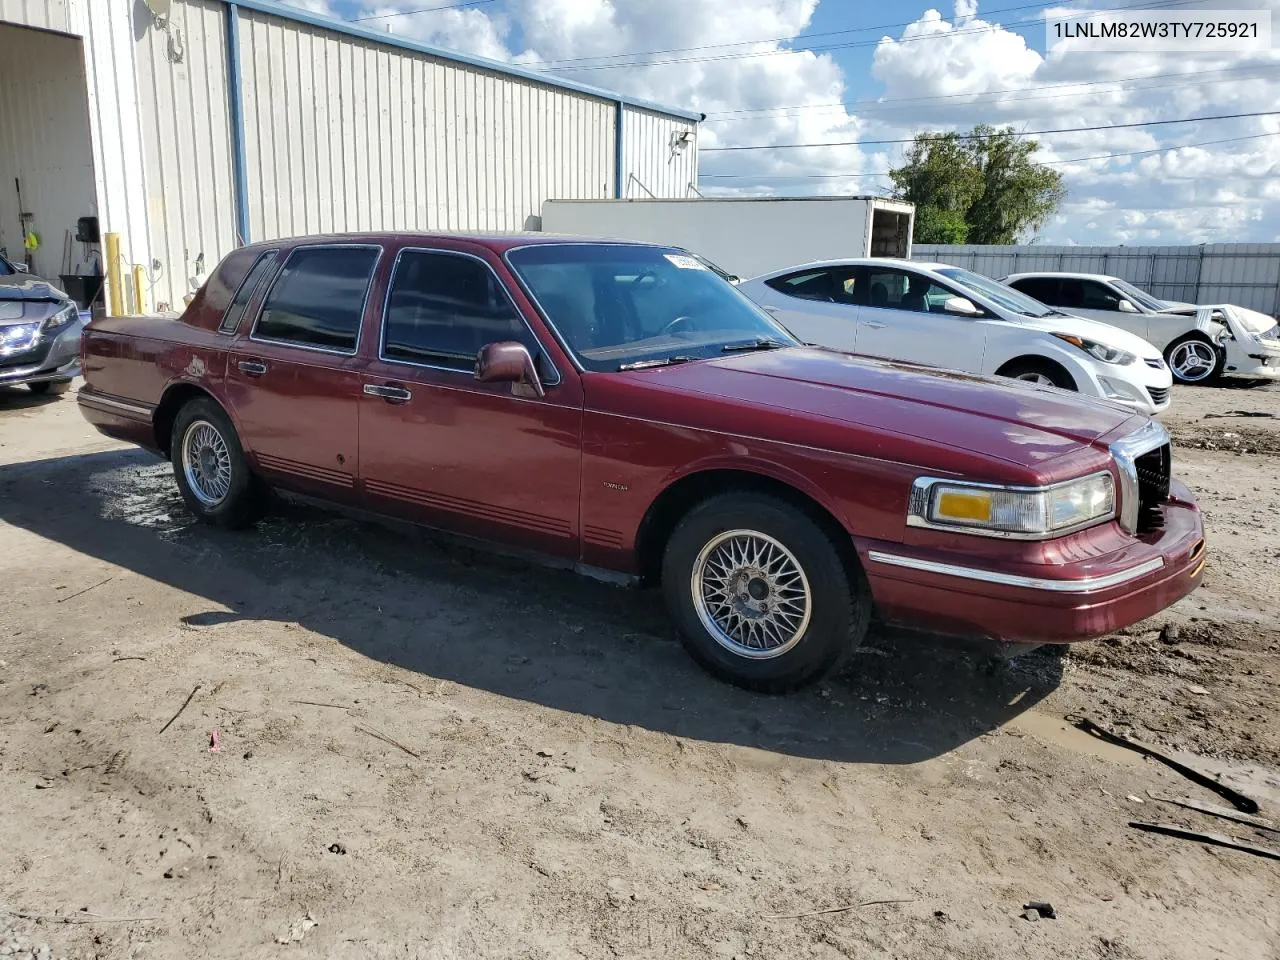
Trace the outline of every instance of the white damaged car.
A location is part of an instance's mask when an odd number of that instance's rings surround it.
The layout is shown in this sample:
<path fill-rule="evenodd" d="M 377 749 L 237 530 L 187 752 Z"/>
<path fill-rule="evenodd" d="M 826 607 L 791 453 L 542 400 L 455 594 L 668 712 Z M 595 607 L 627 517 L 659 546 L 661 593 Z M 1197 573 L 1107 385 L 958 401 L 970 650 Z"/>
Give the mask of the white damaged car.
<path fill-rule="evenodd" d="M 1172 377 L 1159 351 L 1138 336 L 1102 323 L 1062 313 L 982 275 L 949 265 L 882 258 L 821 261 L 776 271 L 742 282 L 738 288 L 807 342 L 863 355 L 900 360 L 977 374 L 1001 376 L 1048 385 L 1115 402 L 1149 416 L 1168 409 Z"/>
<path fill-rule="evenodd" d="M 1208 384 L 1221 377 L 1251 380 L 1280 380 L 1280 331 L 1273 317 L 1233 304 L 1199 306 L 1162 301 L 1119 278 L 1103 275 L 1061 272 L 1025 272 L 1003 277 L 1000 282 L 1052 307 L 1112 325 L 1142 337 L 1162 352 L 1175 380 L 1182 383 Z"/>

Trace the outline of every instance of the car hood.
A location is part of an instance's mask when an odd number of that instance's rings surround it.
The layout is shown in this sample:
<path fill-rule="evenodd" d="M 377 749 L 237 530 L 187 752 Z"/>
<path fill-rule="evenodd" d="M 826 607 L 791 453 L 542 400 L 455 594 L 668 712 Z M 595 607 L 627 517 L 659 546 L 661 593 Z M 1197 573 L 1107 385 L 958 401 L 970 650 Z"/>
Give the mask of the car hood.
<path fill-rule="evenodd" d="M 0 276 L 0 300 L 47 301 L 62 301 L 70 299 L 66 293 L 47 281 L 29 274 L 16 274 L 12 275 Z"/>
<path fill-rule="evenodd" d="M 1248 333 L 1257 334 L 1267 333 L 1277 326 L 1277 320 L 1266 314 L 1236 305 L 1227 305 L 1231 312 Z"/>
<path fill-rule="evenodd" d="M 891 361 L 883 361 L 811 346 L 740 355 L 614 375 L 684 394 L 698 394 L 725 404 L 671 403 L 669 416 L 691 425 L 882 458 L 886 434 L 920 441 L 922 446 L 961 450 L 990 461 L 993 458 L 1039 471 L 1046 462 L 1090 445 L 1135 419 L 1133 412 L 1117 405 L 1050 388 Z M 759 410 L 761 415 L 742 428 L 744 407 Z M 707 423 L 689 423 L 690 411 L 706 410 Z M 833 421 L 856 429 L 834 433 L 828 428 Z"/>
<path fill-rule="evenodd" d="M 1018 319 L 1022 325 L 1049 333 L 1061 333 L 1099 342 L 1112 347 L 1122 349 L 1141 358 L 1160 358 L 1160 351 L 1145 339 L 1111 324 L 1100 321 L 1069 315 L 1060 315 L 1041 318 L 1023 317 Z"/>

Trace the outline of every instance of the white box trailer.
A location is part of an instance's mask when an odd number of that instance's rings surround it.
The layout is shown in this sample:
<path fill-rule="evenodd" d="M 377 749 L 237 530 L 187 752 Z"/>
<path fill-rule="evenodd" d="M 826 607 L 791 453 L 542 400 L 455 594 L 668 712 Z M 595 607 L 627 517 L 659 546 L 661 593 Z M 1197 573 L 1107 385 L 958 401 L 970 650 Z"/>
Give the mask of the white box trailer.
<path fill-rule="evenodd" d="M 682 247 L 711 261 L 728 273 L 744 279 L 789 266 L 818 260 L 875 256 L 910 258 L 914 204 L 878 197 L 856 196 L 850 197 L 650 199 L 584 200 L 555 199 L 543 201 L 541 230 L 550 233 L 660 243 Z"/>

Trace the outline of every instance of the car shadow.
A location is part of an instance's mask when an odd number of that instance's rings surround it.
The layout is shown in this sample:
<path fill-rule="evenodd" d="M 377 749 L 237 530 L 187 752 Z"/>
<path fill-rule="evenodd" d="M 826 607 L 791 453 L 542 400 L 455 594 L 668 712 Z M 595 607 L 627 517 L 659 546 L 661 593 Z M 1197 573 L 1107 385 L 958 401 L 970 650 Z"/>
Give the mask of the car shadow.
<path fill-rule="evenodd" d="M 1034 652 L 992 672 L 987 658 L 925 638 L 877 630 L 843 673 L 822 685 L 786 696 L 756 695 L 716 681 L 694 665 L 675 640 L 656 591 L 632 590 L 480 549 L 414 528 L 389 526 L 284 499 L 253 531 L 225 532 L 198 523 L 183 506 L 168 465 L 141 451 L 123 450 L 17 464 L 0 470 L 0 520 L 137 574 L 209 600 L 210 609 L 181 618 L 196 629 L 243 620 L 294 622 L 372 659 L 435 678 L 560 710 L 703 741 L 744 745 L 785 754 L 844 762 L 911 763 L 938 756 L 998 727 L 1045 697 L 1061 680 L 1061 660 L 1051 652 Z"/>
<path fill-rule="evenodd" d="M 23 410 L 40 407 L 51 403 L 55 403 L 63 399 L 63 395 L 50 393 L 40 394 L 35 393 L 25 386 L 16 386 L 0 385 L 0 414 L 11 411 Z"/>

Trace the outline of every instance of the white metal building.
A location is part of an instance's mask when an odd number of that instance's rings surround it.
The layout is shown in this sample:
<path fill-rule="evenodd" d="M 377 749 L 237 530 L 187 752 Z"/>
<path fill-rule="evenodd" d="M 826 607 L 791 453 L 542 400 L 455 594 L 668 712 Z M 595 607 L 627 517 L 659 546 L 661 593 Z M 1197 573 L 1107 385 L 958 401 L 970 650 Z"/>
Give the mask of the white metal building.
<path fill-rule="evenodd" d="M 31 258 L 34 271 L 48 277 L 108 270 L 105 250 L 75 241 L 79 218 L 96 216 L 101 235 L 119 235 L 120 303 L 129 312 L 139 291 L 146 309 L 180 308 L 194 278 L 239 243 L 314 232 L 381 229 L 535 230 L 544 198 L 687 197 L 697 184 L 699 114 L 675 110 L 502 64 L 452 53 L 266 0 L 0 0 L 0 251 L 21 260 L 29 232 L 40 238 Z"/>

